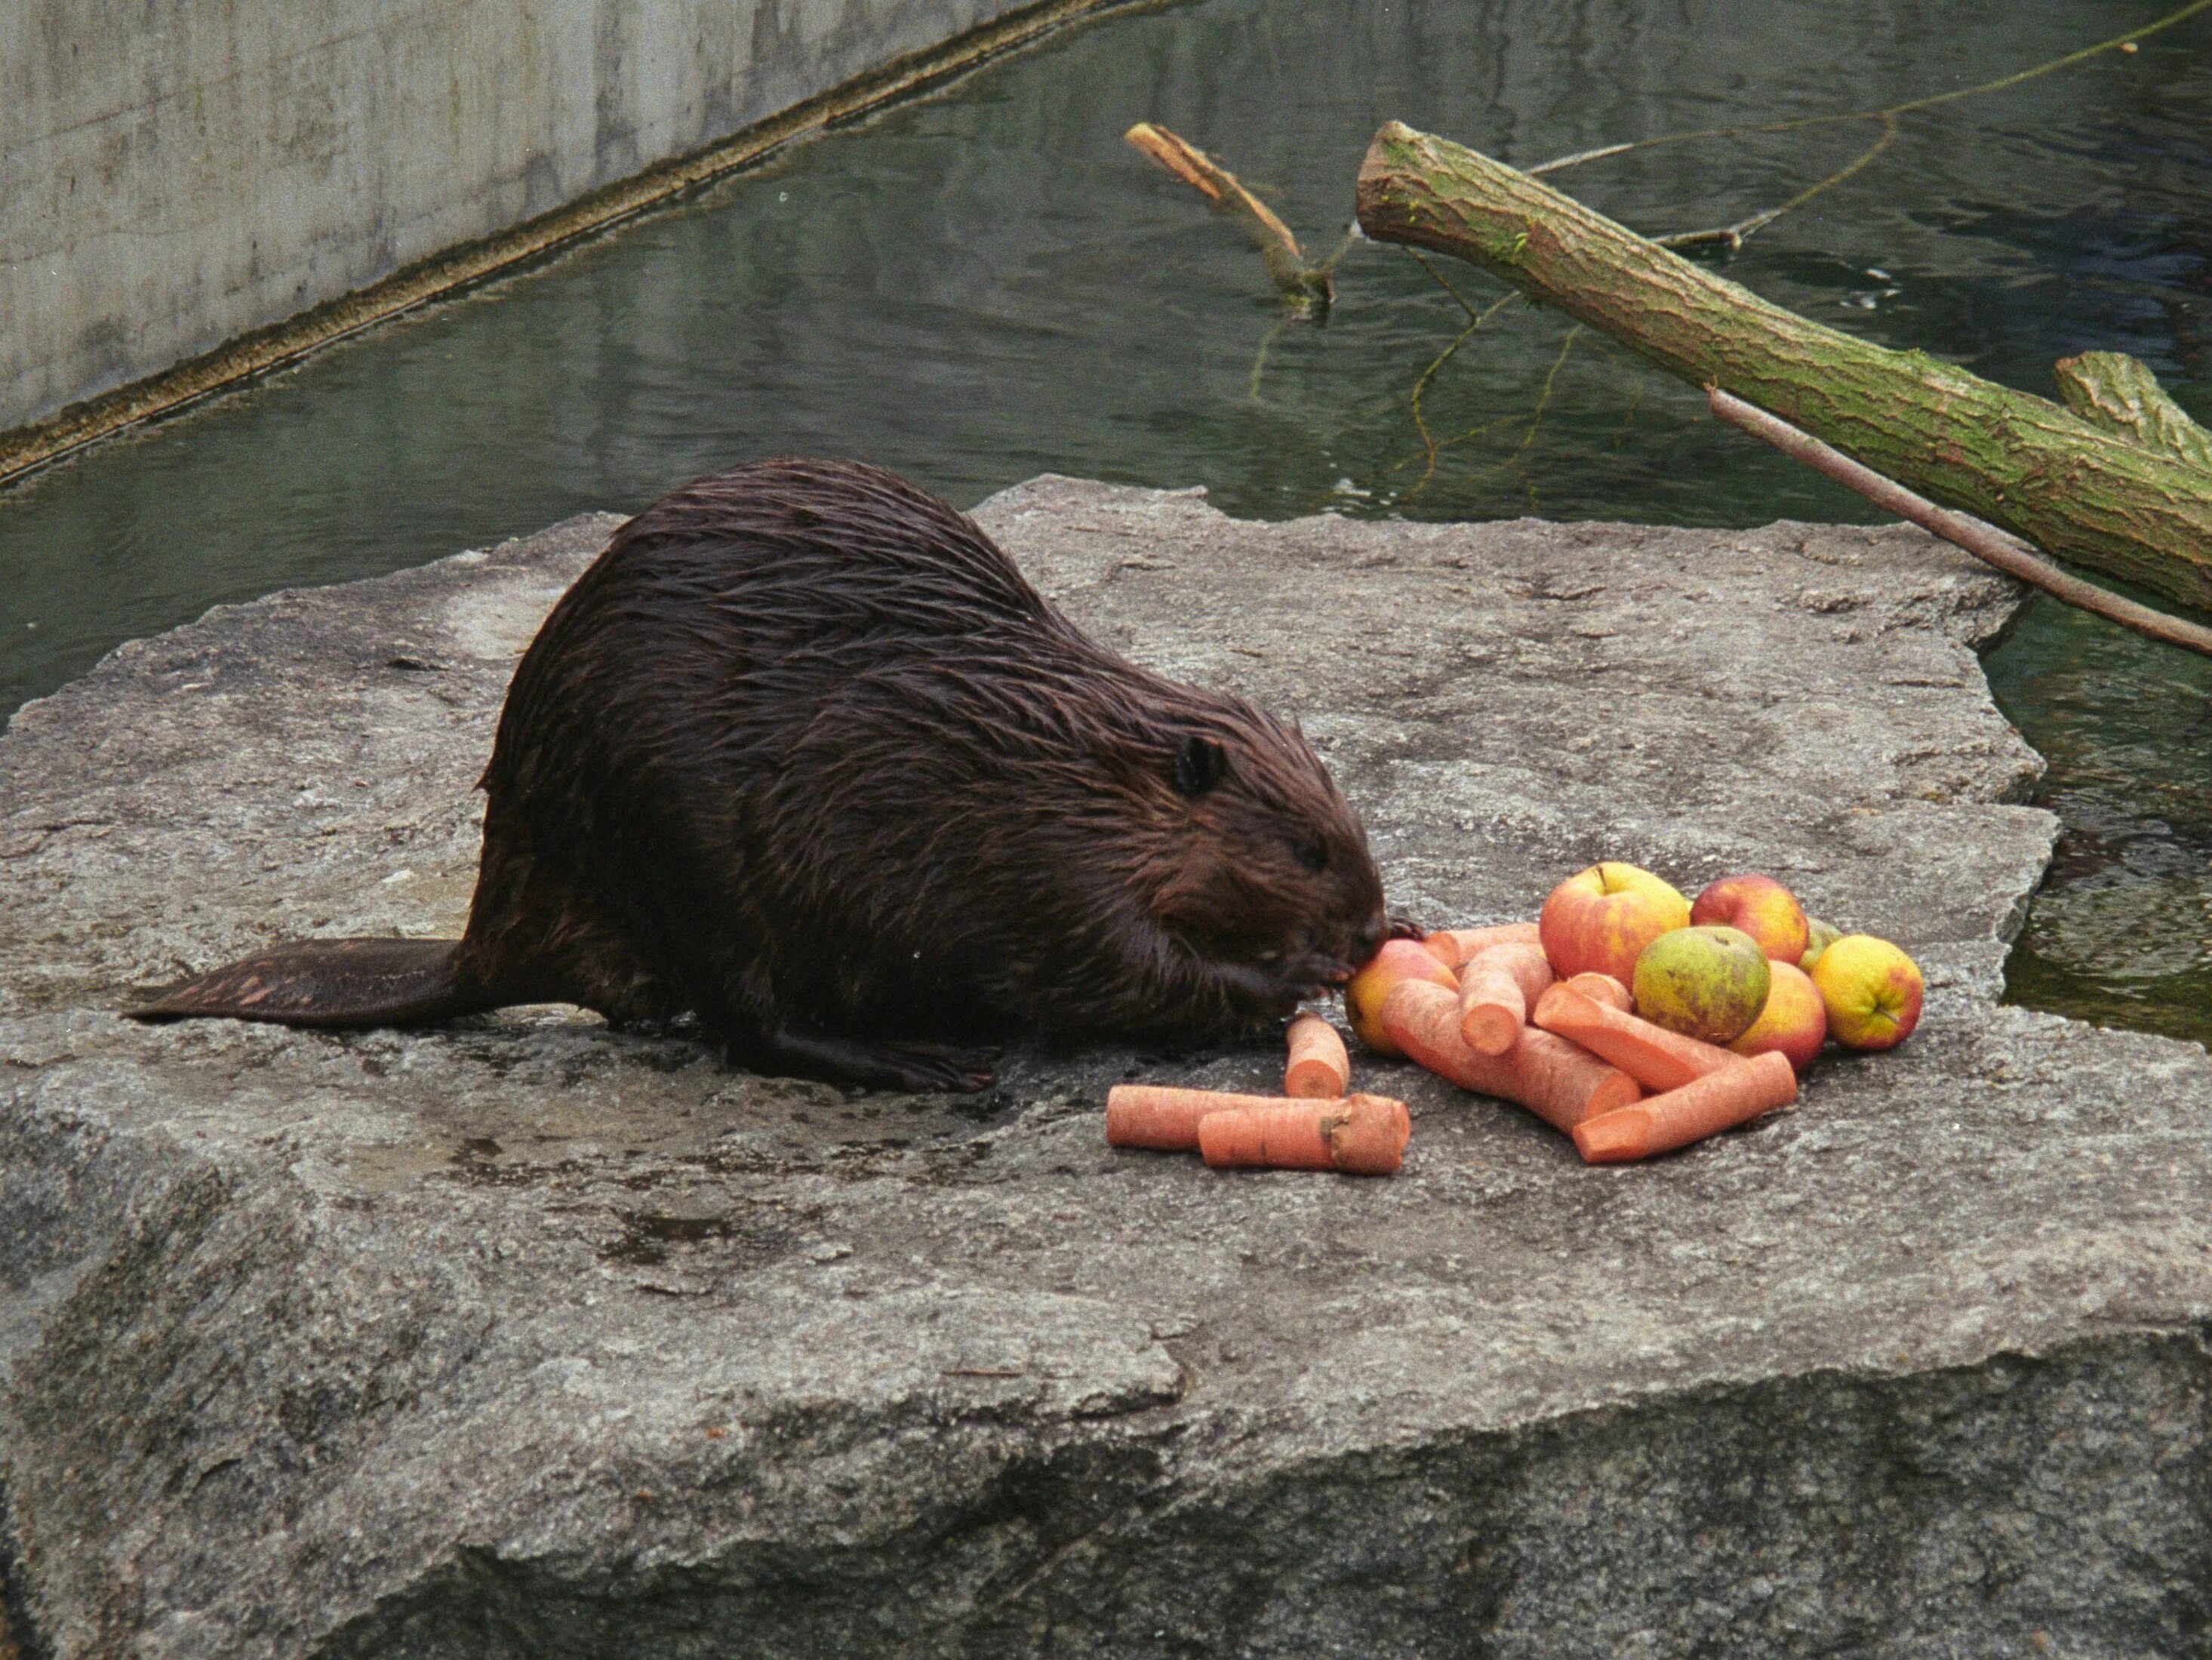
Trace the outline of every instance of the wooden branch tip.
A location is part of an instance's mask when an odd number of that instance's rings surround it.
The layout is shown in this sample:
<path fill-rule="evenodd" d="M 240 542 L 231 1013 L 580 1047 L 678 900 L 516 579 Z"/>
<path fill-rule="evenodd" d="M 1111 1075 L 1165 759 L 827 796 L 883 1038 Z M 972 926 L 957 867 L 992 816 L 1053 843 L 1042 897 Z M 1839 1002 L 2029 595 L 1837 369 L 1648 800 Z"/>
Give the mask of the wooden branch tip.
<path fill-rule="evenodd" d="M 1327 306 L 1334 298 L 1329 266 L 1309 267 L 1297 239 L 1282 220 L 1249 192 L 1234 173 L 1174 132 L 1148 122 L 1138 122 L 1123 134 L 1125 141 L 1179 179 L 1199 191 L 1217 210 L 1240 219 L 1261 254 L 1270 277 L 1285 299 L 1302 306 Z"/>
<path fill-rule="evenodd" d="M 1175 134 L 1141 121 L 1131 126 L 1124 135 L 1125 141 L 1216 203 L 1221 201 L 1223 192 L 1207 174 L 1214 169 L 1211 160 Z"/>
<path fill-rule="evenodd" d="M 2196 423 L 2160 385 L 2149 367 L 2125 353 L 2094 350 L 2058 361 L 2053 371 L 2063 402 L 2079 416 L 2102 423 L 2191 465 L 2212 471 L 2212 431 Z"/>

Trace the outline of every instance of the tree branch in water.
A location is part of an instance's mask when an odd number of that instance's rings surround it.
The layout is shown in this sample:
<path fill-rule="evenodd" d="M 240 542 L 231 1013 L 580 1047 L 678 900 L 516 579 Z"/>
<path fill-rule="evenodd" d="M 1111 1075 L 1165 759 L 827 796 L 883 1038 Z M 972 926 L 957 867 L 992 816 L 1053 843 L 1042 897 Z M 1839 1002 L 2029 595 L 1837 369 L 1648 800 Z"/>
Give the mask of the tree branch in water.
<path fill-rule="evenodd" d="M 1895 352 L 1790 312 L 1662 248 L 1514 169 L 1462 147 L 1391 122 L 1378 132 L 1359 174 L 1357 203 L 1366 234 L 1462 257 L 1629 346 L 1658 366 L 1698 386 L 1717 384 L 1751 398 L 1916 489 L 2008 529 L 2055 554 L 2150 587 L 2185 605 L 2212 608 L 2212 471 L 2116 427 L 1983 379 L 1920 352 Z"/>
<path fill-rule="evenodd" d="M 1232 173 L 1169 130 L 1139 121 L 1124 133 L 1125 141 L 1205 196 L 1216 211 L 1241 222 L 1261 255 L 1271 278 L 1287 301 L 1304 309 L 1325 309 L 1334 298 L 1330 268 L 1335 257 L 1324 265 L 1309 266 L 1295 236 L 1277 216 L 1249 192 Z"/>

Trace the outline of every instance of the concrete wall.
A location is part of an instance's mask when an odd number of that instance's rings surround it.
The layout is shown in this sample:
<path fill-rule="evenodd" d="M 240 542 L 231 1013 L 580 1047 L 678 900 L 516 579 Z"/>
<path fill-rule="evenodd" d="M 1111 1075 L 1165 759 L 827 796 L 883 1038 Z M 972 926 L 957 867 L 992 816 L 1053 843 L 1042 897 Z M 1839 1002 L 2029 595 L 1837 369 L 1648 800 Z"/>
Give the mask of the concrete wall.
<path fill-rule="evenodd" d="M 667 157 L 691 151 L 842 81 L 1027 5 L 1029 0 L 15 0 L 0 7 L 0 430 L 18 426 L 373 282 L 429 253 L 494 233 Z"/>

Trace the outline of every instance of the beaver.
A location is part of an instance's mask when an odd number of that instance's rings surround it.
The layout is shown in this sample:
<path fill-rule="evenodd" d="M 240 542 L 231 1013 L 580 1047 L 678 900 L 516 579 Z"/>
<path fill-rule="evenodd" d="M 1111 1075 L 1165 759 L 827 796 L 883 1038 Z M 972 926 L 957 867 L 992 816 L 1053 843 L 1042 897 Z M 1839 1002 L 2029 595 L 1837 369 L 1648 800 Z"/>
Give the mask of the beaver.
<path fill-rule="evenodd" d="M 1012 1037 L 1191 1043 L 1253 1035 L 1352 971 L 1392 929 L 1361 823 L 1297 727 L 1231 696 L 1187 687 L 1136 666 L 1088 638 L 1036 591 L 973 520 L 887 470 L 852 461 L 781 459 L 737 466 L 680 487 L 628 522 L 551 611 L 513 676 L 481 785 L 488 798 L 477 883 L 462 939 L 299 940 L 201 976 L 131 1012 L 148 1020 L 216 1015 L 325 1028 L 422 1024 L 521 1002 L 569 1001 L 627 1025 L 690 1018 L 732 1064 L 866 1086 L 973 1090 L 990 1082 L 987 1044 Z"/>

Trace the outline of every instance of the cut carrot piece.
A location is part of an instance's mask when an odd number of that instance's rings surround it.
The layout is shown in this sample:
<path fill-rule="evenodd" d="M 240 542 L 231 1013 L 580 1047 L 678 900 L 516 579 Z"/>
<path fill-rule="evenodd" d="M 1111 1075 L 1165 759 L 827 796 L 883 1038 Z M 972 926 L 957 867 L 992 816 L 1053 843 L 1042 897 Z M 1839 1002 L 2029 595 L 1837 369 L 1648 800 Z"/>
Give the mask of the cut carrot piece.
<path fill-rule="evenodd" d="M 1401 1101 L 1358 1093 L 1336 1100 L 1282 1102 L 1210 1113 L 1199 1124 L 1199 1146 L 1208 1166 L 1334 1170 L 1347 1173 L 1389 1174 L 1399 1169 L 1410 1131 L 1410 1116 Z"/>
<path fill-rule="evenodd" d="M 1487 1055 L 1468 1046 L 1460 1033 L 1458 1000 L 1442 988 L 1407 981 L 1393 988 L 1382 1009 L 1381 1022 L 1407 1055 L 1428 1069 L 1467 1089 L 1511 1101 L 1565 1132 L 1586 1119 L 1635 1102 L 1643 1092 L 1632 1077 L 1565 1039 L 1539 1030 L 1524 1029 L 1520 1041 L 1503 1056 Z"/>
<path fill-rule="evenodd" d="M 1579 1152 L 1588 1163 L 1630 1162 L 1673 1150 L 1737 1126 L 1797 1098 L 1797 1077 L 1786 1055 L 1770 1050 L 1672 1090 L 1580 1123 L 1571 1132 Z"/>
<path fill-rule="evenodd" d="M 1286 1034 L 1287 1056 L 1284 1093 L 1291 1098 L 1325 1099 L 1343 1097 L 1350 1082 L 1348 1056 L 1342 1037 L 1328 1021 L 1313 1013 L 1302 1013 L 1291 1022 Z"/>
<path fill-rule="evenodd" d="M 1285 1104 L 1285 1098 L 1150 1085 L 1121 1085 L 1109 1090 L 1105 1116 L 1109 1145 L 1187 1151 L 1198 1146 L 1198 1125 L 1210 1113 L 1230 1110 Z"/>
<path fill-rule="evenodd" d="M 1545 993 L 1535 1006 L 1534 1024 L 1577 1043 L 1625 1070 L 1650 1090 L 1671 1091 L 1712 1073 L 1741 1064 L 1743 1058 L 1718 1047 L 1665 1029 L 1637 1016 L 1601 1004 L 1563 983 Z"/>
<path fill-rule="evenodd" d="M 1611 975 L 1595 971 L 1584 971 L 1559 982 L 1598 1003 L 1625 1012 L 1632 1012 L 1632 994 L 1626 985 Z"/>
<path fill-rule="evenodd" d="M 1492 945 L 1468 960 L 1461 971 L 1461 1031 L 1469 1046 L 1488 1055 L 1504 1055 L 1521 1039 L 1530 1011 L 1554 979 L 1540 945 L 1510 942 Z"/>
<path fill-rule="evenodd" d="M 1529 922 L 1506 924 L 1473 929 L 1437 930 L 1425 934 L 1420 943 L 1448 966 L 1456 969 L 1492 945 L 1510 943 L 1534 945 L 1540 942 L 1536 923 Z"/>

